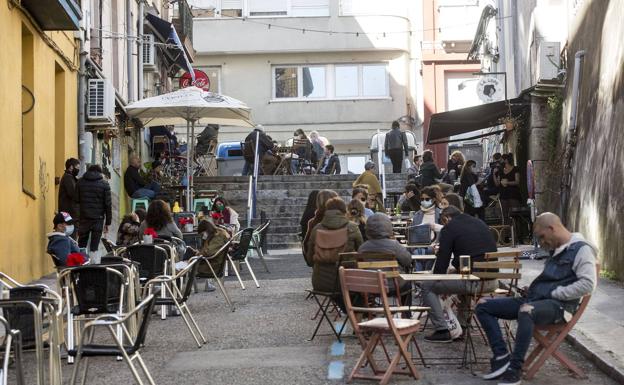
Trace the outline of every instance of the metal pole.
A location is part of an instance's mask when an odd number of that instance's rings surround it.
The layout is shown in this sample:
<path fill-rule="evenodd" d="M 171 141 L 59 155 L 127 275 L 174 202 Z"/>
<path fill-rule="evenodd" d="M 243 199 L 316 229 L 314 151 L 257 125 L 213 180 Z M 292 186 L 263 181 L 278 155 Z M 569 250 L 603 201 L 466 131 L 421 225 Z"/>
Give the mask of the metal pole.
<path fill-rule="evenodd" d="M 128 88 L 127 99 L 128 103 L 134 101 L 134 83 L 133 52 L 133 44 L 129 41 L 126 41 L 127 57 L 127 70 L 128 74 L 127 83 Z M 126 0 L 126 26 L 127 32 L 125 33 L 129 36 L 132 36 L 132 4 L 133 0 Z"/>
<path fill-rule="evenodd" d="M 144 21 L 144 0 L 139 0 L 138 21 L 138 29 L 137 33 L 138 37 L 137 44 L 138 64 L 137 85 L 138 91 L 137 98 L 138 100 L 142 99 L 144 94 L 143 83 L 143 47 L 144 29 L 143 25 Z"/>
<path fill-rule="evenodd" d="M 193 203 L 194 199 L 193 179 L 194 169 L 192 162 L 194 162 L 194 136 L 195 120 L 191 120 L 191 127 L 190 150 L 190 162 L 191 164 L 189 177 L 188 182 L 190 188 L 189 190 L 191 194 L 189 195 L 190 204 L 187 208 L 187 211 L 194 211 Z"/>
<path fill-rule="evenodd" d="M 252 207 L 252 212 L 254 219 L 256 215 L 256 200 L 258 175 L 259 161 L 260 161 L 258 152 L 259 146 L 259 140 L 260 130 L 257 130 L 256 135 L 256 139 L 254 157 L 254 163 L 253 182 Z M 251 224 L 249 221 L 249 227 Z"/>
<path fill-rule="evenodd" d="M 384 205 L 385 210 L 386 187 L 385 178 L 385 168 L 383 162 L 383 148 L 381 144 L 381 138 L 380 131 L 381 130 L 377 129 L 377 142 L 378 154 L 379 172 L 382 188 L 382 201 Z"/>
<path fill-rule="evenodd" d="M 186 193 L 187 191 L 186 198 L 186 209 L 188 210 L 190 206 L 190 169 L 191 171 L 190 162 L 190 120 L 187 120 L 187 159 L 186 176 L 187 176 L 186 180 L 187 186 Z"/>

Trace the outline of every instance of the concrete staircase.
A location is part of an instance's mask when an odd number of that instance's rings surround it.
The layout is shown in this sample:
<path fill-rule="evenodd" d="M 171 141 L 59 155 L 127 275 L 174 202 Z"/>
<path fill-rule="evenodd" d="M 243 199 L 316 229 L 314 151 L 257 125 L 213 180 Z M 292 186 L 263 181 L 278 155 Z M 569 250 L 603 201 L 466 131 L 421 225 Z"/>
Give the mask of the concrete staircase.
<path fill-rule="evenodd" d="M 260 211 L 264 211 L 266 218 L 272 220 L 267 236 L 267 245 L 269 249 L 295 248 L 300 246 L 299 234 L 300 230 L 299 222 L 307 201 L 308 196 L 312 190 L 331 189 L 335 191 L 347 202 L 351 199 L 352 184 L 358 175 L 297 175 L 293 176 L 260 176 L 258 181 L 257 200 L 258 204 L 257 217 L 251 221 L 254 228 L 260 224 Z M 247 202 L 249 182 L 249 177 L 234 176 L 230 177 L 218 176 L 214 177 L 199 177 L 195 179 L 195 190 L 219 190 L 228 202 L 239 214 L 239 220 L 244 228 L 247 224 Z M 402 191 L 407 179 L 407 174 L 389 174 L 387 178 L 386 187 L 388 192 Z"/>

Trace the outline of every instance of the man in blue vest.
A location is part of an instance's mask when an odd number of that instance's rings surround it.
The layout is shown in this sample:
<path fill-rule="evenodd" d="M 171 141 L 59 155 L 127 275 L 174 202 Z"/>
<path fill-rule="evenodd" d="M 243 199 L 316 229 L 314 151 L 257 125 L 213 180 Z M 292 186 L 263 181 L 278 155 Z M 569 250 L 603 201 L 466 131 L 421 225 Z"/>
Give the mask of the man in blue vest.
<path fill-rule="evenodd" d="M 493 352 L 490 372 L 484 375 L 483 379 L 494 379 L 500 377 L 498 385 L 515 385 L 521 383 L 522 368 L 532 337 L 534 325 L 546 325 L 565 322 L 569 320 L 578 308 L 581 298 L 594 290 L 597 281 L 596 270 L 596 257 L 597 249 L 593 246 L 579 233 L 571 233 L 563 225 L 559 217 L 552 213 L 544 213 L 536 218 L 533 232 L 542 247 L 551 250 L 551 256 L 545 262 L 543 271 L 529 286 L 523 297 L 515 298 L 510 297 L 481 300 L 476 309 L 476 315 L 486 334 Z M 517 329 L 514 350 L 510 353 L 507 349 L 498 322 L 498 318 L 510 320 L 517 319 Z"/>

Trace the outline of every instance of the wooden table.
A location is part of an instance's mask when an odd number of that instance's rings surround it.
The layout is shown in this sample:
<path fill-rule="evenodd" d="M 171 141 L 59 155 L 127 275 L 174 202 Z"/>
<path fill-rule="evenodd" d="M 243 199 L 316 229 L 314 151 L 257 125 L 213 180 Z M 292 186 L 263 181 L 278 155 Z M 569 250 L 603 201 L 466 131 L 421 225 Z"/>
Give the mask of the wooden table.
<path fill-rule="evenodd" d="M 406 281 L 422 281 L 420 282 L 429 281 L 480 281 L 480 278 L 472 274 L 468 275 L 456 274 L 400 274 L 401 278 Z"/>

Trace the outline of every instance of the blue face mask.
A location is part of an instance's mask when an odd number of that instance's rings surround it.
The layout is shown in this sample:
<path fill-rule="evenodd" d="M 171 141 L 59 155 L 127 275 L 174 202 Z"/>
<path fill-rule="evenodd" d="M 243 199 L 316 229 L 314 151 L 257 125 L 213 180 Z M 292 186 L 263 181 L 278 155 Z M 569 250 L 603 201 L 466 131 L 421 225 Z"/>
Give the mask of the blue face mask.
<path fill-rule="evenodd" d="M 429 208 L 433 206 L 433 203 L 431 199 L 427 199 L 429 200 L 421 200 L 421 204 L 420 202 L 421 207 L 425 208 L 425 209 Z"/>
<path fill-rule="evenodd" d="M 71 236 L 73 234 L 74 230 L 74 225 L 66 225 L 65 229 L 65 233 L 67 236 Z"/>

